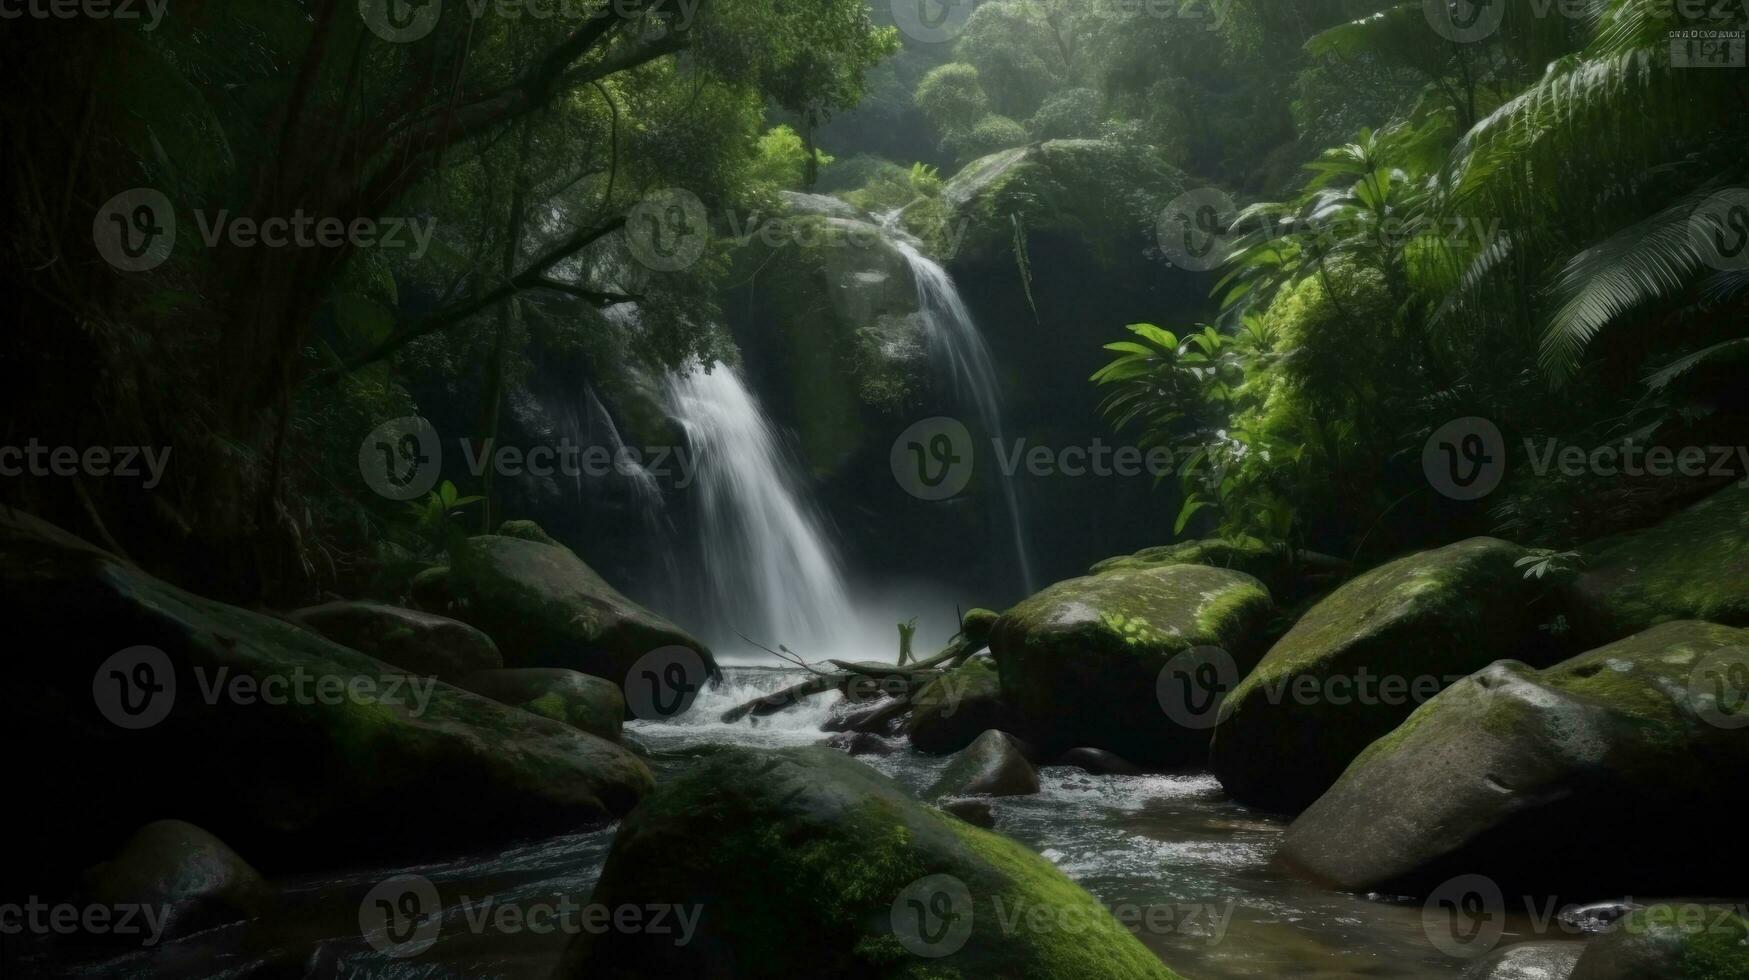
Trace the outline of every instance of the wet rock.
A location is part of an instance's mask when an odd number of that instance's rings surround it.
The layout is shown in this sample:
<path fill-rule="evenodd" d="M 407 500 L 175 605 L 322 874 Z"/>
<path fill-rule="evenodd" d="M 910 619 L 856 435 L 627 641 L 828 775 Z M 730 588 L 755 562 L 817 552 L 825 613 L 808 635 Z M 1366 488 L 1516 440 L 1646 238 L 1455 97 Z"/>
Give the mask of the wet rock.
<path fill-rule="evenodd" d="M 1631 913 L 1585 947 L 1570 976 L 1570 980 L 1740 980 L 1749 977 L 1749 925 L 1741 916 L 1740 907 L 1710 906 L 1699 903 L 1654 905 Z"/>
<path fill-rule="evenodd" d="M 1256 579 L 1239 572 L 1196 565 L 1120 569 L 1054 584 L 1004 613 L 992 633 L 991 648 L 998 667 L 1001 697 L 1021 718 L 1025 734 L 1048 752 L 1083 746 L 1102 748 L 1149 767 L 1200 765 L 1207 759 L 1209 733 L 1198 717 L 1169 713 L 1159 696 L 1163 671 L 1176 655 L 1197 648 L 1217 648 L 1231 660 L 1235 677 L 1256 663 L 1255 636 L 1273 608 L 1268 592 Z M 1206 720 L 1213 722 L 1212 705 L 1207 705 Z"/>
<path fill-rule="evenodd" d="M 863 732 L 884 736 L 896 735 L 903 727 L 905 715 L 911 710 L 911 705 L 905 698 L 883 697 L 871 703 L 851 707 L 842 714 L 830 718 L 821 727 L 824 732 Z"/>
<path fill-rule="evenodd" d="M 931 754 L 949 754 L 965 748 L 983 732 L 993 728 L 1015 728 L 1019 721 L 1002 701 L 999 676 L 994 661 L 983 657 L 975 657 L 924 686 L 912 700 L 913 708 L 905 731 L 918 751 Z"/>
<path fill-rule="evenodd" d="M 502 657 L 490 637 L 476 628 L 447 617 L 373 602 L 338 601 L 294 611 L 288 618 L 309 627 L 329 639 L 410 672 L 452 681 L 465 674 L 502 667 Z"/>
<path fill-rule="evenodd" d="M 989 829 L 995 827 L 995 818 L 992 806 L 988 800 L 980 799 L 948 799 L 937 803 L 938 808 L 974 826 Z"/>
<path fill-rule="evenodd" d="M 1144 770 L 1113 753 L 1100 749 L 1088 747 L 1079 747 L 1060 754 L 1051 763 L 1052 765 L 1073 766 L 1095 775 L 1109 775 L 1132 776 L 1144 774 Z"/>
<path fill-rule="evenodd" d="M 157 921 L 142 921 L 139 928 L 159 930 L 148 945 L 259 915 L 269 899 L 268 885 L 246 861 L 217 838 L 198 827 L 180 820 L 161 820 L 143 826 L 130 837 L 113 858 L 85 872 L 80 902 L 109 908 L 128 907 L 151 908 Z"/>
<path fill-rule="evenodd" d="M 1449 688 L 1359 755 L 1335 785 L 1291 825 L 1281 854 L 1286 861 L 1342 889 L 1420 895 L 1461 874 L 1484 874 L 1509 895 L 1556 895 L 1579 901 L 1602 894 L 1731 893 L 1749 872 L 1749 859 L 1723 843 L 1736 839 L 1749 792 L 1737 775 L 1749 769 L 1749 729 L 1734 726 L 1745 706 L 1719 698 L 1714 687 L 1749 659 L 1749 631 L 1688 621 L 1665 624 L 1541 671 L 1513 662 L 1497 663 Z"/>
<path fill-rule="evenodd" d="M 1476 538 L 1393 561 L 1356 577 L 1311 608 L 1224 699 L 1213 739 L 1212 768 L 1229 794 L 1249 805 L 1293 814 L 1317 799 L 1368 744 L 1398 726 L 1417 706 L 1443 688 L 1499 659 L 1518 658 L 1544 664 L 1559 660 L 1539 630 L 1535 602 L 1546 586 L 1528 581 L 1515 563 L 1526 550 L 1493 538 Z"/>
<path fill-rule="evenodd" d="M 625 713 L 625 703 L 619 683 L 562 668 L 523 668 L 481 671 L 464 676 L 457 681 L 457 686 L 498 702 L 562 722 L 609 741 L 620 741 Z"/>
<path fill-rule="evenodd" d="M 1027 759 L 1024 745 L 1003 732 L 991 730 L 985 732 L 951 760 L 946 769 L 925 795 L 929 800 L 950 797 L 1027 795 L 1038 792 L 1040 787 L 1036 771 Z"/>
<path fill-rule="evenodd" d="M 869 754 L 878 755 L 889 755 L 899 751 L 899 746 L 876 734 L 865 732 L 845 732 L 834 735 L 824 743 L 832 748 L 853 756 Z"/>
<path fill-rule="evenodd" d="M 486 632 L 497 642 L 507 667 L 561 667 L 626 684 L 630 668 L 644 655 L 662 647 L 681 647 L 696 653 L 705 670 L 714 671 L 714 662 L 704 645 L 673 624 L 620 594 L 567 548 L 521 537 L 482 535 L 467 539 L 455 551 L 447 582 L 459 605 L 456 615 Z"/>
<path fill-rule="evenodd" d="M 897 784 L 843 754 L 820 746 L 776 751 L 726 750 L 661 786 L 622 823 L 591 901 L 611 907 L 660 903 L 695 911 L 695 931 L 684 944 L 674 934 L 621 930 L 577 937 L 558 977 L 627 980 L 661 976 L 902 978 L 918 976 L 1168 978 L 1175 976 L 1088 894 L 1028 848 L 912 800 Z M 999 909 L 1036 908 L 1073 921 L 1076 929 L 1004 929 Z M 685 846 L 706 839 L 711 847 Z"/>
<path fill-rule="evenodd" d="M 1496 950 L 1474 963 L 1464 973 L 1464 980 L 1568 980 L 1584 948 L 1581 942 L 1529 942 L 1512 945 Z"/>

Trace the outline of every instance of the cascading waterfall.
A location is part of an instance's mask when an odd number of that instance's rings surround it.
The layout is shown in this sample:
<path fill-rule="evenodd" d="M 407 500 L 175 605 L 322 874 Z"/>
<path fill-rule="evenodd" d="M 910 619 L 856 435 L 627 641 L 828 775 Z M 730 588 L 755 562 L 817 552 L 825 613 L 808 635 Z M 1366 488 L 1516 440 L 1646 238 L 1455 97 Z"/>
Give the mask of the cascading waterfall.
<path fill-rule="evenodd" d="M 1001 443 L 1004 438 L 999 392 L 993 362 L 987 345 L 951 277 L 940 264 L 922 254 L 915 244 L 896 233 L 897 211 L 882 222 L 894 234 L 893 244 L 907 261 L 916 284 L 919 307 L 929 341 L 932 360 L 947 367 L 953 380 L 956 397 L 962 400 L 969 398 L 987 435 Z M 1037 589 L 1026 544 L 1024 521 L 1013 477 L 1004 477 L 1001 482 L 1010 524 L 1016 561 L 1027 593 Z"/>
<path fill-rule="evenodd" d="M 782 643 L 813 660 L 844 649 L 852 640 L 853 619 L 838 556 L 807 500 L 797 464 L 781 446 L 771 424 L 735 370 L 718 362 L 709 372 L 697 367 L 671 376 L 666 387 L 670 412 L 683 424 L 696 457 L 701 563 L 697 576 L 707 608 L 700 611 L 705 623 L 719 634 L 711 638 L 720 647 L 737 631 L 772 646 Z"/>

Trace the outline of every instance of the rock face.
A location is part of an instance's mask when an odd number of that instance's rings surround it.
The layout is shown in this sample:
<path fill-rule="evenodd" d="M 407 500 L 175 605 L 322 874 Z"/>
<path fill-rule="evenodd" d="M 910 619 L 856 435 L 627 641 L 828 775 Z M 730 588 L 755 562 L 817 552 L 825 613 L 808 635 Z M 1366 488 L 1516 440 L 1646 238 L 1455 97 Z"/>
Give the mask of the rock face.
<path fill-rule="evenodd" d="M 985 730 L 1011 727 L 1016 721 L 1001 700 L 1000 681 L 994 660 L 977 656 L 923 687 L 912 699 L 913 708 L 905 729 L 917 751 L 932 754 L 948 754 L 965 748 Z"/>
<path fill-rule="evenodd" d="M 1421 703 L 1445 687 L 1501 658 L 1517 658 L 1545 664 L 1560 658 L 1540 649 L 1536 599 L 1542 589 L 1513 564 L 1527 552 L 1498 539 L 1476 538 L 1393 561 L 1358 576 L 1312 607 L 1225 699 L 1214 735 L 1213 769 L 1230 795 L 1247 804 L 1284 812 L 1298 812 L 1322 794 L 1369 743 L 1392 730 Z"/>
<path fill-rule="evenodd" d="M 1666 624 L 1538 672 L 1516 662 L 1500 662 L 1447 689 L 1362 753 L 1334 786 L 1289 828 L 1283 859 L 1345 890 L 1421 893 L 1459 874 L 1485 874 L 1510 894 L 1559 895 L 1570 900 L 1624 894 L 1730 893 L 1741 885 L 1749 860 L 1721 842 L 1736 839 L 1749 793 L 1740 776 L 1749 764 L 1749 707 L 1729 685 L 1749 663 L 1749 631 L 1684 620 Z"/>
<path fill-rule="evenodd" d="M 441 616 L 373 602 L 337 601 L 296 611 L 288 617 L 309 627 L 327 638 L 413 673 L 435 676 L 450 682 L 465 674 L 502 667 L 502 657 L 489 636 L 467 624 Z"/>
<path fill-rule="evenodd" d="M 617 742 L 621 737 L 626 703 L 617 682 L 562 668 L 524 668 L 481 671 L 459 678 L 457 686 L 498 702 L 562 722 L 601 738 Z"/>
<path fill-rule="evenodd" d="M 1242 573 L 1195 564 L 1112 571 L 1056 583 L 1005 612 L 992 633 L 991 648 L 999 667 L 1001 697 L 1023 718 L 1023 734 L 1049 752 L 1085 745 L 1109 750 L 1147 767 L 1199 765 L 1207 758 L 1208 731 L 1193 719 L 1173 719 L 1161 702 L 1161 674 L 1174 656 L 1195 647 L 1218 647 L 1232 657 L 1238 672 L 1255 663 L 1254 637 L 1273 607 L 1268 591 L 1255 579 Z"/>
<path fill-rule="evenodd" d="M 1028 795 L 1038 792 L 1040 787 L 1036 771 L 1011 736 L 995 729 L 983 733 L 972 744 L 955 756 L 941 776 L 925 795 L 932 800 L 950 797 Z"/>
<path fill-rule="evenodd" d="M 604 823 L 628 810 L 653 784 L 646 766 L 617 746 L 558 723 L 509 708 L 428 678 L 417 678 L 293 624 L 188 594 L 21 514 L 0 519 L 0 615 L 21 635 L 62 638 L 55 656 L 18 657 L 0 702 L 0 733 L 33 749 L 14 762 L 18 785 L 42 787 L 20 831 L 34 846 L 19 858 L 20 878 L 88 865 L 104 855 L 90 851 L 170 812 L 196 822 L 255 859 L 287 867 L 330 866 L 343 860 L 415 857 L 517 836 Z"/>
<path fill-rule="evenodd" d="M 617 930 L 577 938 L 558 976 L 609 980 L 669 976 L 725 978 L 852 977 L 1170 978 L 1174 975 L 1087 894 L 1042 858 L 1010 840 L 913 801 L 893 781 L 832 750 L 817 746 L 771 752 L 725 749 L 659 789 L 623 822 L 591 901 L 612 907 L 670 902 L 697 916 L 695 932 L 683 944 L 675 934 Z M 1065 922 L 1069 929 L 1005 928 L 1001 910 L 1036 909 L 1051 923 Z"/>
<path fill-rule="evenodd" d="M 1128 776 L 1142 775 L 1143 770 L 1114 753 L 1090 747 L 1079 747 L 1066 751 L 1051 761 L 1050 765 L 1070 766 L 1082 769 L 1090 774 Z"/>
<path fill-rule="evenodd" d="M 114 858 L 87 871 L 81 890 L 81 902 L 108 907 L 147 906 L 166 910 L 159 939 L 166 940 L 214 926 L 250 918 L 260 913 L 268 897 L 268 887 L 259 874 L 222 841 L 196 826 L 177 820 L 160 820 L 144 826 L 128 838 Z"/>
<path fill-rule="evenodd" d="M 1737 909 L 1696 903 L 1680 905 L 1656 905 L 1632 912 L 1587 946 L 1570 973 L 1571 980 L 1742 980 L 1749 977 L 1749 927 Z"/>
<path fill-rule="evenodd" d="M 1259 541 L 1241 541 L 1214 538 L 1193 540 L 1146 548 L 1129 555 L 1117 556 L 1100 561 L 1089 568 L 1089 574 L 1095 575 L 1114 570 L 1189 564 L 1226 568 L 1247 573 L 1267 583 L 1276 578 L 1283 561 L 1273 549 Z"/>
<path fill-rule="evenodd" d="M 1732 486 L 1650 528 L 1602 540 L 1582 549 L 1585 561 L 1572 587 L 1575 626 L 1594 642 L 1606 642 L 1672 619 L 1696 619 L 1736 626 L 1749 626 L 1749 488 Z"/>
<path fill-rule="evenodd" d="M 462 605 L 457 614 L 494 637 L 509 667 L 562 667 L 625 684 L 628 671 L 641 656 L 660 647 L 677 646 L 694 650 L 711 670 L 715 666 L 706 647 L 676 626 L 620 594 L 566 547 L 500 534 L 469 538 L 455 551 L 447 585 Z"/>

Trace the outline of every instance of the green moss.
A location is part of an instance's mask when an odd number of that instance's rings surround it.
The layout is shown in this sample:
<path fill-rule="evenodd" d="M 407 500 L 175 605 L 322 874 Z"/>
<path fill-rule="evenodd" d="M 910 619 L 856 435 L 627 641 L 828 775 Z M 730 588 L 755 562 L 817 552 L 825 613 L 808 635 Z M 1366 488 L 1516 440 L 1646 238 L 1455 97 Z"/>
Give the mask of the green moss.
<path fill-rule="evenodd" d="M 1749 488 L 1734 485 L 1651 528 L 1600 541 L 1584 549 L 1584 569 L 1573 586 L 1582 626 L 1598 639 L 1611 639 L 1674 619 L 1697 619 L 1735 626 L 1749 626 Z"/>

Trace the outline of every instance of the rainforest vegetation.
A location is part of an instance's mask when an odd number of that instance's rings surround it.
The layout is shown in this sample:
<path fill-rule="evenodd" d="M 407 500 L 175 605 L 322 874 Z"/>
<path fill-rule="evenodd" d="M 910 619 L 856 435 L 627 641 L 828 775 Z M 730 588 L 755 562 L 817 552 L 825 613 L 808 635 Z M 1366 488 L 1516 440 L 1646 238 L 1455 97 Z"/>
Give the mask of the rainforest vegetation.
<path fill-rule="evenodd" d="M 1741 0 L 161 0 L 0 0 L 5 277 L 15 340 L 0 352 L 0 608 L 23 641 L 4 711 L 25 818 L 0 885 L 0 974 L 165 977 L 1590 977 L 1749 978 L 1740 830 L 1749 739 L 1749 9 Z"/>

